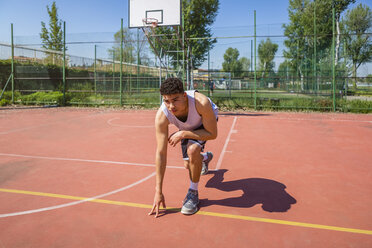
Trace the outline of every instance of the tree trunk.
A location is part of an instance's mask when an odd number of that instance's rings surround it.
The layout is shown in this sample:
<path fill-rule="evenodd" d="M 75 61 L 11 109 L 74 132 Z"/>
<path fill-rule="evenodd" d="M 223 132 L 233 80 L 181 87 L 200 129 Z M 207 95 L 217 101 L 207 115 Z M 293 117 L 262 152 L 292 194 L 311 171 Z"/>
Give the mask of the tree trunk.
<path fill-rule="evenodd" d="M 300 69 L 300 73 L 301 87 L 301 91 L 304 91 L 304 75 L 301 69 L 301 66 L 300 68 L 299 71 Z"/>
<path fill-rule="evenodd" d="M 336 41 L 335 56 L 335 66 L 337 66 L 338 62 L 339 51 L 340 43 L 340 31 L 339 20 L 337 20 L 336 23 L 336 33 L 337 31 L 336 37 Z"/>
<path fill-rule="evenodd" d="M 266 82 L 265 81 L 265 76 L 266 66 L 266 62 L 264 62 L 262 74 L 261 75 L 260 86 L 263 87 L 262 83 L 261 85 L 262 80 L 264 80 L 264 87 Z"/>
<path fill-rule="evenodd" d="M 357 71 L 356 64 L 357 63 L 353 63 L 353 78 L 354 78 L 353 82 L 354 90 L 357 90 L 357 76 L 356 69 Z"/>

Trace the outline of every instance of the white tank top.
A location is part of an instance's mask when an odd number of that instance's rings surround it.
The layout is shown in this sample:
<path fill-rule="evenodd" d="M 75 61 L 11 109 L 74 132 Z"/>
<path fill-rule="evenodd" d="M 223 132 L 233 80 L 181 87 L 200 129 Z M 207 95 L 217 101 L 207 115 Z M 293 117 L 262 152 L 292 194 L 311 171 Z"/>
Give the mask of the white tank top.
<path fill-rule="evenodd" d="M 166 116 L 170 123 L 174 124 L 175 126 L 179 128 L 179 130 L 184 130 L 189 131 L 194 130 L 202 125 L 202 119 L 198 112 L 197 112 L 195 104 L 195 90 L 190 90 L 192 91 L 186 91 L 188 99 L 188 113 L 187 120 L 184 122 L 180 121 L 177 117 L 170 112 L 169 111 L 165 105 L 163 101 L 161 108 L 163 112 Z M 218 109 L 216 105 L 212 102 L 210 98 L 208 98 L 212 106 L 212 108 L 216 118 L 217 118 L 218 113 Z"/>

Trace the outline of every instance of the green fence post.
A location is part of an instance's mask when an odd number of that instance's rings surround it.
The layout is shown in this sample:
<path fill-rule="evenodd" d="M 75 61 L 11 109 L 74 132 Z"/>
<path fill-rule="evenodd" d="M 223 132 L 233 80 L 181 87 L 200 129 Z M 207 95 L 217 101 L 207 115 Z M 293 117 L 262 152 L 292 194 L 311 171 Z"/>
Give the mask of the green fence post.
<path fill-rule="evenodd" d="M 120 106 L 123 106 L 122 91 L 122 86 L 123 72 L 122 68 L 123 60 L 123 19 L 121 19 L 121 38 L 120 55 Z"/>
<path fill-rule="evenodd" d="M 335 88 L 335 43 L 335 9 L 333 5 L 332 12 L 332 75 L 333 93 L 333 110 L 335 113 L 336 109 Z"/>
<path fill-rule="evenodd" d="M 13 23 L 11 23 L 11 74 L 12 90 L 12 104 L 14 104 L 14 85 L 15 87 L 14 82 L 14 49 L 13 32 Z"/>
<path fill-rule="evenodd" d="M 140 68 L 139 70 L 140 59 L 139 43 L 139 28 L 137 28 L 137 80 L 136 91 L 138 91 L 139 77 Z"/>
<path fill-rule="evenodd" d="M 65 20 L 63 23 L 63 104 L 65 107 L 66 103 L 65 93 L 66 87 L 66 71 L 65 64 L 66 58 L 65 60 L 66 54 L 66 48 L 65 35 L 66 31 Z"/>
<path fill-rule="evenodd" d="M 313 88 L 315 88 L 316 95 L 318 92 L 317 78 L 317 74 L 316 57 L 317 57 L 316 54 L 317 46 L 316 42 L 317 38 L 316 29 L 316 0 L 314 0 L 314 15 L 313 19 L 314 31 L 314 35 L 313 39 L 314 47 L 313 66 L 313 75 L 314 79 L 313 84 Z"/>
<path fill-rule="evenodd" d="M 94 83 L 95 87 L 94 85 L 95 91 L 95 95 L 97 98 L 97 86 L 96 71 L 96 60 L 97 62 L 96 53 L 96 46 L 98 45 L 95 45 L 94 48 Z"/>
<path fill-rule="evenodd" d="M 299 80 L 301 80 L 299 76 L 299 68 L 301 65 L 301 63 L 299 63 L 299 58 L 300 60 L 299 53 L 299 38 L 297 41 L 297 56 L 296 71 L 296 85 L 297 97 L 298 99 L 299 87 Z"/>
<path fill-rule="evenodd" d="M 183 60 L 182 67 L 183 65 L 183 78 L 182 78 L 185 85 L 186 76 L 185 75 L 185 34 L 184 30 L 185 30 L 184 20 L 184 16 L 183 11 L 182 12 L 182 40 Z M 184 5 L 183 7 L 182 5 L 182 10 L 183 10 Z M 185 88 L 187 89 L 187 84 Z"/>
<path fill-rule="evenodd" d="M 346 45 L 344 45 L 344 79 L 345 77 L 344 82 L 344 95 L 345 99 L 347 98 L 348 84 L 348 73 L 346 67 L 347 69 L 347 54 Z M 344 44 L 346 44 L 346 39 L 344 39 Z"/>
<path fill-rule="evenodd" d="M 257 85 L 256 81 L 257 77 L 256 64 L 256 10 L 254 10 L 254 108 L 256 111 L 257 107 Z"/>
<path fill-rule="evenodd" d="M 250 68 L 252 73 L 253 69 L 253 40 L 251 40 L 251 56 L 250 67 L 252 68 Z"/>
<path fill-rule="evenodd" d="M 211 85 L 210 74 L 210 47 L 208 50 L 208 86 L 207 84 L 208 92 L 208 98 L 210 95 L 210 89 Z"/>
<path fill-rule="evenodd" d="M 115 86 L 115 76 L 114 78 L 115 72 L 115 59 L 114 50 L 113 52 L 113 56 L 112 60 L 113 58 L 112 63 L 113 61 L 112 68 L 112 93 L 114 96 Z"/>

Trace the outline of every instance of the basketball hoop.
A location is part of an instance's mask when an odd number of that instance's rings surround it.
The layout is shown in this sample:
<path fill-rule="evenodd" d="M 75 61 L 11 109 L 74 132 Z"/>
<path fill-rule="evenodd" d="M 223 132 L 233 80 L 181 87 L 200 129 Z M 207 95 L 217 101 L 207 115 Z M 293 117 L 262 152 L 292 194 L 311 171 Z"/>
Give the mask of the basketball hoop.
<path fill-rule="evenodd" d="M 144 26 L 151 26 L 152 28 L 156 28 L 158 25 L 158 19 L 154 18 L 145 18 L 143 19 L 142 19 Z"/>

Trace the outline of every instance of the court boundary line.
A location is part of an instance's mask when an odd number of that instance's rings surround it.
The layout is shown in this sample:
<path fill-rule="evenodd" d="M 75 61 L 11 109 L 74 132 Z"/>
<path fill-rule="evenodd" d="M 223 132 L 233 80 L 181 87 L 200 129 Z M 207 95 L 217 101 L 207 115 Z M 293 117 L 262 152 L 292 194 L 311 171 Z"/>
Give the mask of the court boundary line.
<path fill-rule="evenodd" d="M 42 159 L 51 160 L 70 161 L 84 162 L 97 163 L 104 163 L 109 164 L 126 165 L 139 166 L 148 167 L 154 167 L 157 165 L 153 164 L 134 163 L 128 162 L 111 161 L 99 160 L 94 160 L 84 159 L 70 158 L 52 157 L 42 156 L 24 155 L 20 154 L 16 154 L 0 153 L 0 156 L 17 157 L 25 158 Z M 185 169 L 184 167 L 178 166 L 167 165 L 167 168 L 178 169 Z"/>
<path fill-rule="evenodd" d="M 223 158 L 227 148 L 227 146 L 230 140 L 232 133 L 234 133 L 234 127 L 236 123 L 237 117 L 234 117 L 234 119 L 231 127 L 222 150 L 216 166 L 215 170 L 219 170 L 221 166 Z"/>
<path fill-rule="evenodd" d="M 15 190 L 0 189 L 0 191 L 5 192 L 12 193 L 16 193 L 32 195 L 45 196 L 60 198 L 78 200 L 78 201 L 62 204 L 53 206 L 30 210 L 11 213 L 5 214 L 0 214 L 0 218 L 3 218 L 16 216 L 30 214 L 47 211 L 58 209 L 71 206 L 80 204 L 86 202 L 92 201 L 123 191 L 131 188 L 147 180 L 152 177 L 157 173 L 153 172 L 148 176 L 137 181 L 131 184 L 115 190 L 102 194 L 92 197 L 87 198 L 85 197 L 76 197 L 56 194 L 36 192 L 29 191 Z"/>
<path fill-rule="evenodd" d="M 289 226 L 301 227 L 342 232 L 372 235 L 372 230 L 368 230 L 325 225 L 309 223 L 266 218 L 249 216 L 232 214 L 227 214 L 215 212 L 201 211 L 196 212 L 197 215 L 209 216 L 232 219 L 242 220 L 255 222 L 277 224 Z M 0 188 L 0 192 L 10 193 L 31 195 L 48 197 L 68 199 L 76 199 L 87 202 L 101 203 L 103 204 L 116 205 L 148 209 L 152 209 L 153 206 L 151 205 L 139 203 L 127 202 L 110 200 L 98 199 L 58 194 L 28 191 L 12 189 L 8 189 Z M 168 210 L 173 211 L 179 212 L 181 210 L 178 208 L 167 208 Z M 156 173 L 152 173 L 149 177 L 154 175 Z"/>

